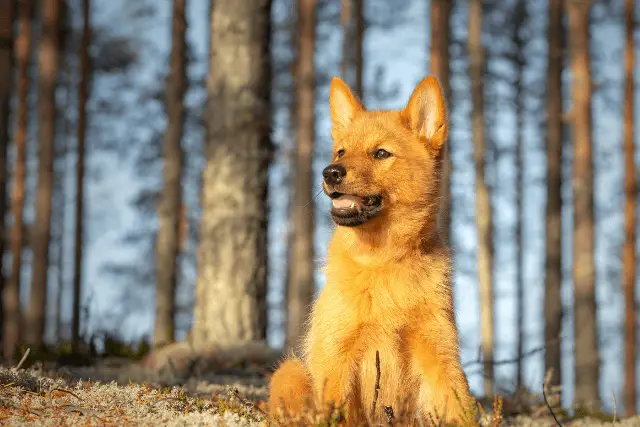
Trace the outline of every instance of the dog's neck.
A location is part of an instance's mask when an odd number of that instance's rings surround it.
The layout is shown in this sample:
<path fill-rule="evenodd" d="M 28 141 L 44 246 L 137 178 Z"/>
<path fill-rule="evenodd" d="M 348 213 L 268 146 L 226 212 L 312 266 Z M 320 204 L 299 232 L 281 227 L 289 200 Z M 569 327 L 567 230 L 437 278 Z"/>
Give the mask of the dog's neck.
<path fill-rule="evenodd" d="M 340 256 L 346 256 L 352 258 L 355 263 L 364 264 L 380 265 L 408 258 L 414 258 L 418 261 L 430 253 L 439 252 L 446 247 L 438 227 L 437 218 L 416 214 L 405 217 L 401 220 L 388 218 L 358 227 L 336 227 L 329 250 L 332 251 L 333 247 L 341 252 Z"/>

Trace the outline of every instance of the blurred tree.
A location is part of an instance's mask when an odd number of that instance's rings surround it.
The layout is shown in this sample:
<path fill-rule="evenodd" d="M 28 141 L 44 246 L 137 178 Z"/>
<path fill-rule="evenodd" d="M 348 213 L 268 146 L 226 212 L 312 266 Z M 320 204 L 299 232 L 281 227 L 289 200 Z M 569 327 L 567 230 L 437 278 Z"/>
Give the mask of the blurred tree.
<path fill-rule="evenodd" d="M 524 210 L 523 195 L 525 187 L 523 178 L 524 160 L 524 123 L 526 114 L 525 107 L 525 92 L 524 72 L 526 65 L 525 47 L 527 41 L 523 32 L 528 20 L 526 5 L 524 0 L 516 0 L 513 16 L 513 36 L 515 71 L 514 79 L 515 95 L 516 135 L 516 225 L 516 245 L 517 274 L 516 281 L 517 327 L 516 336 L 516 388 L 519 392 L 523 385 L 522 376 L 523 372 L 524 304 L 524 259 L 523 216 Z"/>
<path fill-rule="evenodd" d="M 163 346 L 175 340 L 175 323 L 176 287 L 178 271 L 178 259 L 181 242 L 180 236 L 182 204 L 182 180 L 184 156 L 182 146 L 185 108 L 184 100 L 187 89 L 186 64 L 187 59 L 186 30 L 186 0 L 174 0 L 173 5 L 172 34 L 169 76 L 166 83 L 165 97 L 167 116 L 167 126 L 164 138 L 164 183 L 158 208 L 160 223 L 156 244 L 156 309 L 154 339 L 154 346 Z"/>
<path fill-rule="evenodd" d="M 74 243 L 73 305 L 72 334 L 72 346 L 77 349 L 80 342 L 80 316 L 83 254 L 84 242 L 83 236 L 84 224 L 84 212 L 85 164 L 86 151 L 85 147 L 87 128 L 87 105 L 89 96 L 90 78 L 90 55 L 89 51 L 91 44 L 91 24 L 90 20 L 91 10 L 90 0 L 82 0 L 82 7 L 83 23 L 82 38 L 80 49 L 80 80 L 78 98 L 78 110 L 76 184 L 75 224 Z"/>
<path fill-rule="evenodd" d="M 635 287 L 636 281 L 636 259 L 635 254 L 637 217 L 636 219 L 637 185 L 634 143 L 634 67 L 635 63 L 633 34 L 635 13 L 634 6 L 634 0 L 625 0 L 624 16 L 625 30 L 625 58 L 624 111 L 623 115 L 624 125 L 623 145 L 625 164 L 624 188 L 625 200 L 625 240 L 623 250 L 623 274 L 625 298 L 625 385 L 624 402 L 627 415 L 635 415 L 637 402 L 636 383 L 636 366 L 637 320 Z"/>
<path fill-rule="evenodd" d="M 364 10 L 365 6 L 365 0 L 354 0 L 355 28 L 354 58 L 355 66 L 355 85 L 354 89 L 357 96 L 362 100 L 364 100 L 364 43 L 365 31 L 367 27 Z"/>
<path fill-rule="evenodd" d="M 431 38 L 430 54 L 429 58 L 430 64 L 430 74 L 436 76 L 443 87 L 447 103 L 451 103 L 451 90 L 449 78 L 450 71 L 449 56 L 449 38 L 450 28 L 449 24 L 452 6 L 452 0 L 431 0 L 430 16 Z M 442 160 L 443 164 L 441 182 L 440 198 L 441 196 L 440 214 L 442 223 L 441 228 L 443 232 L 443 238 L 450 240 L 451 204 L 451 180 L 450 176 L 451 172 L 450 149 L 448 142 L 442 152 Z"/>
<path fill-rule="evenodd" d="M 267 208 L 268 169 L 272 154 L 270 112 L 270 65 L 271 1 L 237 0 L 216 0 L 212 5 L 210 28 L 210 64 L 207 85 L 208 90 L 206 152 L 206 164 L 203 179 L 202 208 L 194 325 L 192 330 L 193 344 L 199 350 L 212 345 L 230 345 L 264 339 L 264 323 L 266 319 L 265 292 L 266 288 Z"/>
<path fill-rule="evenodd" d="M 574 212 L 573 256 L 574 310 L 574 321 L 575 405 L 590 409 L 599 409 L 599 359 L 597 339 L 594 257 L 593 175 L 592 152 L 592 118 L 591 107 L 592 85 L 590 72 L 589 15 L 591 3 L 580 0 L 567 0 L 566 6 L 569 26 L 568 40 L 571 59 L 573 108 L 571 114 L 574 150 L 573 183 Z"/>
<path fill-rule="evenodd" d="M 485 154 L 484 103 L 484 87 L 483 83 L 485 67 L 484 61 L 485 49 L 482 43 L 482 4 L 480 0 L 471 0 L 469 10 L 468 48 L 470 59 L 469 73 L 471 81 L 472 121 L 472 134 L 474 150 L 476 199 L 476 217 L 478 241 L 477 252 L 480 293 L 481 321 L 481 343 L 484 366 L 484 391 L 486 396 L 492 395 L 494 390 L 493 357 L 493 298 L 492 275 L 492 254 L 493 250 L 492 233 L 492 213 L 488 187 L 485 178 Z"/>
<path fill-rule="evenodd" d="M 4 253 L 5 231 L 6 192 L 8 181 L 7 163 L 6 159 L 9 140 L 9 121 L 13 66 L 15 5 L 14 0 L 1 0 L 0 6 L 0 124 L 0 254 Z M 3 282 L 3 288 L 1 301 L 2 305 L 2 329 L 3 355 L 6 361 L 12 358 L 19 336 L 19 294 L 11 280 L 5 281 L 4 277 L 6 273 L 5 268 L 0 268 L 0 278 Z M 15 39 L 15 50 L 18 57 L 18 63 L 21 67 L 22 53 L 20 43 L 22 41 L 20 36 Z M 19 90 L 18 97 L 23 93 Z"/>
<path fill-rule="evenodd" d="M 25 341 L 29 344 L 37 346 L 41 345 L 43 341 L 47 295 L 47 279 L 51 222 L 52 191 L 53 183 L 53 155 L 55 135 L 56 110 L 55 103 L 55 93 L 58 64 L 58 37 L 60 9 L 60 0 L 51 0 L 42 3 L 42 37 L 39 58 L 39 68 L 38 83 L 39 87 L 38 114 L 38 180 L 36 194 L 36 217 L 33 229 L 32 245 L 33 253 L 33 268 L 29 306 L 26 314 Z"/>
<path fill-rule="evenodd" d="M 7 151 L 9 143 L 9 130 L 10 100 L 12 93 L 13 72 L 14 26 L 16 6 L 13 0 L 0 0 L 0 7 L 0 256 L 4 254 L 6 238 L 5 225 L 8 180 L 7 161 Z M 0 266 L 0 279 L 4 283 L 5 271 L 3 262 Z M 4 319 L 2 315 L 4 305 L 0 293 L 0 322 Z M 5 331 L 0 325 L 0 339 Z"/>
<path fill-rule="evenodd" d="M 296 346 L 303 331 L 303 326 L 315 291 L 314 272 L 314 249 L 313 245 L 314 219 L 312 165 L 315 130 L 315 74 L 314 65 L 316 22 L 316 0 L 299 0 L 298 5 L 298 42 L 297 63 L 295 72 L 296 80 L 296 107 L 295 118 L 297 126 L 293 171 L 292 176 L 293 194 L 291 204 L 291 219 L 293 230 L 288 276 L 287 297 L 287 323 L 286 342 L 287 346 Z"/>
<path fill-rule="evenodd" d="M 340 18 L 343 35 L 343 42 L 341 65 L 341 73 L 342 77 L 347 83 L 353 87 L 356 94 L 360 99 L 363 99 L 363 74 L 364 60 L 363 56 L 364 42 L 364 35 L 366 27 L 364 12 L 364 0 L 342 0 L 342 5 Z"/>
<path fill-rule="evenodd" d="M 563 102 L 562 97 L 562 82 L 564 31 L 562 21 L 564 0 L 549 0 L 548 10 L 547 53 L 546 136 L 547 172 L 547 185 L 545 257 L 544 339 L 545 347 L 545 371 L 551 370 L 552 374 L 549 385 L 556 386 L 561 385 L 561 334 L 563 313 L 561 296 L 562 278 L 562 229 L 561 225 L 562 209 L 562 148 L 563 144 L 562 119 Z"/>

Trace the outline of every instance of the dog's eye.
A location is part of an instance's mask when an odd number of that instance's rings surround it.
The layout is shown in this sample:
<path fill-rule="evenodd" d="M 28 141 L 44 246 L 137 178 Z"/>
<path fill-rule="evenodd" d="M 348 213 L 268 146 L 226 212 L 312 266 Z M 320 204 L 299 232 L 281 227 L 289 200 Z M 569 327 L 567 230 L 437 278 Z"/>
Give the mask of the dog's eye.
<path fill-rule="evenodd" d="M 337 151 L 337 157 L 339 158 L 343 157 L 344 153 L 344 151 L 345 150 L 341 149 Z"/>
<path fill-rule="evenodd" d="M 384 159 L 389 158 L 392 154 L 387 151 L 383 149 L 379 149 L 375 152 L 374 157 L 377 159 Z"/>

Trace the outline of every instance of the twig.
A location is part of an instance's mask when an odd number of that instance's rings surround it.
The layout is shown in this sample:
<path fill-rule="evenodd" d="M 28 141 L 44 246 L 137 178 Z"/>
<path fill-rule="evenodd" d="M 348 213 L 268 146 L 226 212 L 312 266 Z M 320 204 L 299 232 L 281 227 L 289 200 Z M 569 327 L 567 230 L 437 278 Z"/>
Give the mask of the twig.
<path fill-rule="evenodd" d="M 239 399 L 237 400 L 249 411 L 247 412 L 255 411 L 259 413 L 262 417 L 266 418 L 267 414 L 260 408 L 258 407 L 252 402 L 247 399 L 243 398 L 240 394 L 238 389 L 234 388 L 228 387 L 228 392 L 231 398 Z"/>
<path fill-rule="evenodd" d="M 58 391 L 72 395 L 72 396 L 81 401 L 84 399 L 82 399 L 74 393 L 68 390 L 60 388 L 53 388 L 49 393 L 53 392 L 54 391 Z"/>
<path fill-rule="evenodd" d="M 394 412 L 392 407 L 390 406 L 384 406 L 384 410 L 387 417 L 388 423 L 391 427 L 392 424 L 393 426 L 392 421 L 394 417 Z"/>
<path fill-rule="evenodd" d="M 373 417 L 375 416 L 377 400 L 378 398 L 380 387 L 380 378 L 381 374 L 380 365 L 379 351 L 377 349 L 376 352 L 376 363 L 375 361 L 376 369 L 376 377 L 374 393 L 374 398 L 372 403 L 371 416 Z"/>
<path fill-rule="evenodd" d="M 20 370 L 27 358 L 30 353 L 30 348 L 27 348 L 27 349 L 16 367 L 15 370 Z"/>
<path fill-rule="evenodd" d="M 615 424 L 617 416 L 617 407 L 616 402 L 615 393 L 612 392 L 613 406 L 613 417 L 612 424 Z"/>
<path fill-rule="evenodd" d="M 558 420 L 554 412 L 547 399 L 546 393 L 544 389 L 544 383 L 543 385 L 542 392 L 544 401 L 548 409 L 555 421 L 557 425 L 557 426 L 562 427 L 562 425 Z"/>
<path fill-rule="evenodd" d="M 467 368 L 482 364 L 490 364 L 494 366 L 513 364 L 521 360 L 534 355 L 541 352 L 545 350 L 545 346 L 541 346 L 530 350 L 524 353 L 519 358 L 505 359 L 493 361 L 482 361 L 480 357 L 476 360 L 470 361 L 463 364 L 463 368 Z"/>

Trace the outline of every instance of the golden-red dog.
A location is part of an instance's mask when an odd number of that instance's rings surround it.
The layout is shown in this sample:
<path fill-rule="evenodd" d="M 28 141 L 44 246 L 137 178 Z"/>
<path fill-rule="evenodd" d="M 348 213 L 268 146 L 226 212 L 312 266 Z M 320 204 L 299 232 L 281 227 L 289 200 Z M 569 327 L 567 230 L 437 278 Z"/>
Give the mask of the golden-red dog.
<path fill-rule="evenodd" d="M 440 155 L 448 135 L 446 107 L 441 88 L 435 77 L 427 77 L 417 87 L 402 111 L 366 111 L 342 80 L 334 78 L 329 92 L 334 144 L 333 161 L 323 172 L 325 193 L 332 199 L 331 215 L 337 225 L 328 249 L 325 286 L 313 307 L 302 359 L 288 358 L 271 378 L 269 407 L 272 417 L 280 408 L 293 413 L 303 410 L 307 400 L 317 405 L 332 401 L 346 405 L 349 424 L 376 424 L 385 419 L 384 406 L 390 406 L 397 412 L 404 411 L 410 423 L 431 418 L 461 423 L 473 414 L 473 400 L 460 362 L 458 336 L 454 318 L 449 251 L 441 239 L 438 223 Z M 380 357 L 380 387 L 376 410 L 372 413 L 377 372 L 376 350 Z"/>

